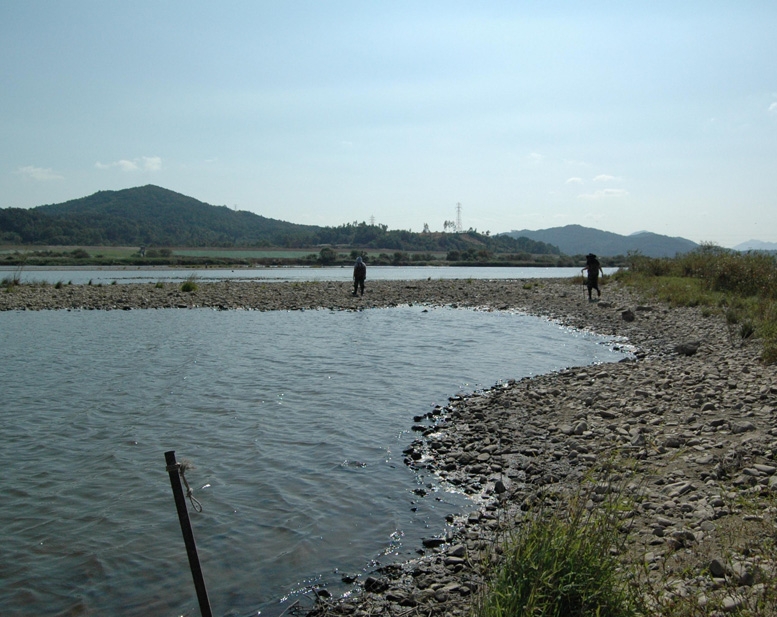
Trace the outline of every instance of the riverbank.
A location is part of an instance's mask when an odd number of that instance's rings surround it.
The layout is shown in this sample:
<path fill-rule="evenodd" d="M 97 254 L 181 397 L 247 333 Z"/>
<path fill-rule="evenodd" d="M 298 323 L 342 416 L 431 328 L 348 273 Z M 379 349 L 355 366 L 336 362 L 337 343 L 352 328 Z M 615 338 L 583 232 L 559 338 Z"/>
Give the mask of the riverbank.
<path fill-rule="evenodd" d="M 614 282 L 604 286 L 602 302 L 588 303 L 582 287 L 567 280 L 529 279 L 516 281 L 459 280 L 417 281 L 368 281 L 365 297 L 353 297 L 348 282 L 260 283 L 198 283 L 195 292 L 182 292 L 176 284 L 76 285 L 22 285 L 0 290 L 0 310 L 132 310 L 142 308 L 245 310 L 359 309 L 407 304 L 447 305 L 524 311 L 598 333 L 623 337 L 636 347 L 633 361 L 572 369 L 501 385 L 481 394 L 449 400 L 449 404 L 417 422 L 419 437 L 406 452 L 406 464 L 470 495 L 478 507 L 467 517 L 452 520 L 445 537 L 429 537 L 419 559 L 356 578 L 353 594 L 343 601 L 321 594 L 313 615 L 368 615 L 372 614 L 465 615 L 489 572 L 482 569 L 500 537 L 537 501 L 562 504 L 609 461 L 609 471 L 589 497 L 592 509 L 614 486 L 626 493 L 633 505 L 622 519 L 630 534 L 623 560 L 640 563 L 656 602 L 689 599 L 695 606 L 733 608 L 761 597 L 775 570 L 760 538 L 774 536 L 773 490 L 777 482 L 777 428 L 777 371 L 759 362 L 757 341 L 744 344 L 730 331 L 723 317 L 699 308 L 674 309 L 640 300 Z M 432 491 L 419 499 L 435 499 Z"/>
<path fill-rule="evenodd" d="M 570 497 L 589 490 L 587 507 L 594 508 L 613 490 L 622 493 L 631 504 L 621 523 L 628 542 L 619 559 L 638 566 L 641 588 L 653 615 L 683 604 L 700 614 L 714 614 L 761 605 L 758 614 L 774 614 L 774 576 L 775 490 L 777 486 L 777 368 L 761 364 L 757 342 L 743 342 L 722 316 L 700 308 L 670 308 L 656 303 L 641 303 L 626 289 L 608 284 L 602 302 L 590 303 L 579 297 L 580 289 L 565 281 L 541 281 L 536 287 L 517 284 L 509 291 L 494 289 L 487 305 L 497 308 L 518 308 L 580 328 L 625 337 L 637 348 L 635 361 L 573 369 L 514 382 L 462 399 L 452 399 L 439 416 L 426 419 L 424 433 L 406 453 L 406 463 L 468 494 L 479 504 L 476 512 L 453 522 L 446 538 L 429 538 L 423 558 L 403 566 L 391 566 L 364 582 L 368 591 L 346 605 L 324 601 L 318 614 L 391 614 L 466 615 L 488 576 L 498 539 L 506 537 L 524 512 L 537 503 L 563 508 Z"/>

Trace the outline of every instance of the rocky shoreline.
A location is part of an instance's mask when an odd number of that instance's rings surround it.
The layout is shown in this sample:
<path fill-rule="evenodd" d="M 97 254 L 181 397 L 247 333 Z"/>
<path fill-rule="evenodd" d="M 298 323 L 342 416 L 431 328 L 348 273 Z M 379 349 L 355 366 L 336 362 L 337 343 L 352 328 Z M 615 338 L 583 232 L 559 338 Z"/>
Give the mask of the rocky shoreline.
<path fill-rule="evenodd" d="M 495 386 L 484 393 L 451 399 L 447 405 L 415 421 L 420 436 L 405 453 L 408 465 L 470 495 L 477 506 L 471 514 L 453 520 L 445 537 L 430 537 L 424 542 L 423 555 L 409 563 L 384 567 L 353 583 L 356 592 L 345 599 L 331 598 L 322 590 L 310 615 L 466 615 L 489 573 L 482 566 L 493 556 L 497 541 L 538 498 L 561 504 L 594 476 L 588 507 L 593 508 L 613 490 L 623 491 L 633 504 L 623 521 L 630 531 L 622 559 L 642 564 L 646 589 L 654 590 L 648 601 L 657 604 L 686 599 L 706 615 L 735 609 L 764 597 L 776 566 L 760 548 L 764 537 L 775 537 L 774 492 L 777 488 L 777 368 L 760 363 L 758 342 L 743 342 L 720 315 L 698 308 L 673 308 L 639 299 L 613 281 L 604 287 L 601 302 L 588 303 L 582 286 L 566 279 L 470 280 L 368 281 L 365 297 L 351 297 L 349 282 L 251 283 L 202 283 L 190 294 L 173 284 L 83 285 L 23 285 L 0 291 L 0 310 L 110 310 L 207 308 L 219 310 L 296 310 L 320 308 L 354 310 L 412 304 L 444 305 L 523 311 L 574 327 L 626 338 L 636 349 L 633 360 L 578 368 Z"/>

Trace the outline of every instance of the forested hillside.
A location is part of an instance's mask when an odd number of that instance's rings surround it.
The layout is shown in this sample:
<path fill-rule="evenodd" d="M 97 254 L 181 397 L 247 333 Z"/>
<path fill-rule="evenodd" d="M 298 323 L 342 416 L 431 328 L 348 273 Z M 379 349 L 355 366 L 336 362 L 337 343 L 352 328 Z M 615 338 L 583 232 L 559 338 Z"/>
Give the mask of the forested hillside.
<path fill-rule="evenodd" d="M 214 206 L 160 187 L 148 185 L 119 191 L 101 191 L 87 197 L 59 204 L 45 205 L 30 209 L 10 208 L 0 209 L 0 243 L 20 245 L 190 247 L 265 247 L 308 248 L 326 245 L 407 251 L 445 251 L 559 255 L 559 249 L 551 245 L 526 238 L 513 238 L 504 235 L 492 236 L 471 231 L 462 233 L 414 233 L 403 230 L 390 230 L 384 225 L 370 225 L 363 222 L 331 227 L 300 225 L 268 218 L 247 211 L 235 211 L 225 206 Z"/>
<path fill-rule="evenodd" d="M 0 210 L 0 241 L 8 243 L 61 245 L 188 246 L 283 246 L 289 237 L 300 235 L 317 228 L 278 221 L 243 211 L 234 211 L 224 206 L 213 206 L 163 188 L 148 185 L 143 187 L 116 191 L 101 191 L 88 197 L 53 205 L 46 205 L 27 210 L 12 208 Z"/>

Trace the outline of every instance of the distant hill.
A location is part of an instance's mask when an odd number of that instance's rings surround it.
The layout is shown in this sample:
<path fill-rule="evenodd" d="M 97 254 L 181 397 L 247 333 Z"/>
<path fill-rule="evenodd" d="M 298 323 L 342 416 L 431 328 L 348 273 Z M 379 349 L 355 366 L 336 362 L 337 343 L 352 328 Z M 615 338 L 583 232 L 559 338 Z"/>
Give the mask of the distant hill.
<path fill-rule="evenodd" d="M 677 254 L 692 251 L 699 245 L 686 239 L 661 235 L 649 232 L 641 232 L 627 236 L 576 225 L 565 226 L 534 231 L 528 230 L 512 231 L 507 234 L 514 238 L 523 237 L 557 246 L 565 255 L 583 255 L 591 252 L 601 256 L 627 255 L 630 251 L 651 257 L 673 257 Z"/>
<path fill-rule="evenodd" d="M 140 187 L 116 191 L 100 191 L 90 196 L 58 204 L 40 206 L 31 210 L 33 214 L 49 219 L 57 219 L 62 233 L 48 239 L 50 244 L 81 244 L 100 245 L 107 244 L 180 246 L 282 245 L 286 238 L 316 231 L 317 227 L 291 224 L 243 211 L 235 211 L 223 206 L 213 206 L 167 189 L 152 185 Z M 57 232 L 44 225 L 39 231 Z"/>
<path fill-rule="evenodd" d="M 543 255 L 559 255 L 558 247 L 526 238 L 480 234 L 476 232 L 452 233 L 414 233 L 404 230 L 390 230 L 384 225 L 369 225 L 364 222 L 333 227 L 294 224 L 243 211 L 235 211 L 225 206 L 214 206 L 154 185 L 117 191 L 100 191 L 90 196 L 58 204 L 44 205 L 29 209 L 13 208 L 0 209 L 0 242 L 11 244 L 85 246 L 210 247 L 264 247 L 315 248 L 324 245 L 421 252 L 459 252 L 463 259 L 488 259 L 488 253 Z"/>
<path fill-rule="evenodd" d="M 773 252 L 777 251 L 777 243 L 769 242 L 765 242 L 757 240 L 749 240 L 745 242 L 735 246 L 733 250 L 742 251 L 762 251 Z"/>

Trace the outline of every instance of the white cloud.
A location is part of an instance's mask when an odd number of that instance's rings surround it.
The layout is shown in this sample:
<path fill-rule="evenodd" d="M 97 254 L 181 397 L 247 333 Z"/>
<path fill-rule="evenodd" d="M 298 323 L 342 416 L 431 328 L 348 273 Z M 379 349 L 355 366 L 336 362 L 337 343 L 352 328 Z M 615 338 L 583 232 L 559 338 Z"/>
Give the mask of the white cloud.
<path fill-rule="evenodd" d="M 63 176 L 55 172 L 50 168 L 43 168 L 31 166 L 25 166 L 17 169 L 14 173 L 36 181 L 51 181 L 64 179 Z"/>
<path fill-rule="evenodd" d="M 545 156 L 539 153 L 533 152 L 526 157 L 531 161 L 536 162 L 540 162 L 544 160 Z"/>
<path fill-rule="evenodd" d="M 619 181 L 623 179 L 610 175 L 604 174 L 600 174 L 593 178 L 593 182 L 606 182 Z"/>
<path fill-rule="evenodd" d="M 769 112 L 772 113 L 777 114 L 777 102 L 773 102 L 769 107 Z"/>
<path fill-rule="evenodd" d="M 96 168 L 106 170 L 116 168 L 124 172 L 153 172 L 161 170 L 162 166 L 162 161 L 160 157 L 141 157 L 130 160 L 123 159 L 110 163 L 105 164 L 100 162 L 95 163 Z"/>
<path fill-rule="evenodd" d="M 582 178 L 578 177 L 571 177 L 565 181 L 565 184 L 583 184 L 583 182 Z"/>
<path fill-rule="evenodd" d="M 161 157 L 156 156 L 154 157 L 142 157 L 143 166 L 145 171 L 157 171 L 161 170 L 162 166 L 162 162 Z"/>
<path fill-rule="evenodd" d="M 621 189 L 602 189 L 589 194 L 584 194 L 578 195 L 579 198 L 589 200 L 596 200 L 606 198 L 622 198 L 629 195 L 628 191 Z"/>

